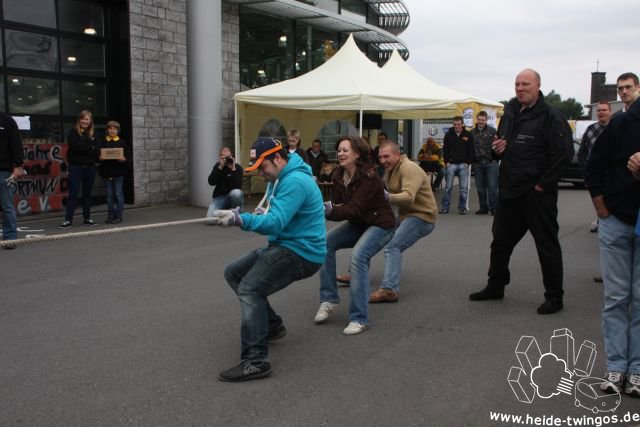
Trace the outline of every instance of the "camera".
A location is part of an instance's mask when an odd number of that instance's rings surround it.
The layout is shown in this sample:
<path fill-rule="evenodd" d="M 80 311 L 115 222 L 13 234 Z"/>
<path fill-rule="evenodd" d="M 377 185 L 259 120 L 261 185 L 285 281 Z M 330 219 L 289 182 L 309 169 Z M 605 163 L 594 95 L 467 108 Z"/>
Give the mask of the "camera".
<path fill-rule="evenodd" d="M 225 160 L 225 165 L 232 166 L 235 164 L 234 159 L 231 157 L 226 157 Z"/>

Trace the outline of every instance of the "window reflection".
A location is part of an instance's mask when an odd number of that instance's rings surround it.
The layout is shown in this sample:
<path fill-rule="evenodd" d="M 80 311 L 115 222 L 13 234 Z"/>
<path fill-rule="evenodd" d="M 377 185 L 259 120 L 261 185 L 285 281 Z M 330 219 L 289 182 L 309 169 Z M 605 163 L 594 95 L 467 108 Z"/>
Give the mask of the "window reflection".
<path fill-rule="evenodd" d="M 5 32 L 6 38 L 6 46 L 7 66 L 11 67 L 45 71 L 56 71 L 57 67 L 57 47 L 55 38 L 47 35 L 8 30 Z"/>
<path fill-rule="evenodd" d="M 77 115 L 83 110 L 88 110 L 92 112 L 94 116 L 106 116 L 105 95 L 105 85 L 101 83 L 89 82 L 62 81 L 63 103 L 63 114 L 68 115 Z"/>
<path fill-rule="evenodd" d="M 61 39 L 61 68 L 62 72 L 84 75 L 104 76 L 104 46 L 101 44 L 88 43 L 80 41 L 67 39 Z"/>
<path fill-rule="evenodd" d="M 92 36 L 104 36 L 103 11 L 103 7 L 85 0 L 59 0 L 59 17 L 61 30 L 74 32 Z"/>
<path fill-rule="evenodd" d="M 11 114 L 60 114 L 58 86 L 58 82 L 55 80 L 42 79 L 18 76 L 8 76 L 9 110 Z"/>
<path fill-rule="evenodd" d="M 256 14 L 249 11 L 244 11 L 241 18 L 240 53 L 241 83 L 248 87 L 257 87 L 285 80 L 294 77 L 294 53 L 293 26 L 291 21 L 275 18 L 267 18 L 263 15 Z"/>
<path fill-rule="evenodd" d="M 30 130 L 21 130 L 20 132 L 23 144 L 34 144 L 55 143 L 59 143 L 62 141 L 61 134 L 61 127 L 59 122 L 31 117 L 30 122 L 31 127 Z"/>
<path fill-rule="evenodd" d="M 4 88 L 5 88 L 4 81 L 5 81 L 4 76 L 0 76 L 0 111 L 7 111 L 5 103 Z"/>
<path fill-rule="evenodd" d="M 55 4 L 54 0 L 4 0 L 3 5 L 4 19 L 12 21 L 52 28 L 56 28 Z"/>

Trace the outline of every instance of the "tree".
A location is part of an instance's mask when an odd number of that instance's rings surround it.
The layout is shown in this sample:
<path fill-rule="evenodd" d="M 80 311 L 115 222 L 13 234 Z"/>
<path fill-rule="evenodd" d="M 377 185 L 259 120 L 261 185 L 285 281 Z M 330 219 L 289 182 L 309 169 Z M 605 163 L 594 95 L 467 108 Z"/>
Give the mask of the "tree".
<path fill-rule="evenodd" d="M 557 107 L 564 114 L 567 119 L 572 120 L 580 119 L 583 115 L 583 108 L 582 104 L 576 101 L 575 98 L 569 98 L 565 100 L 562 100 L 561 95 L 557 93 L 552 89 L 545 97 L 545 101 L 552 105 Z M 506 106 L 513 98 L 511 98 L 511 100 L 503 100 L 499 102 Z"/>
<path fill-rule="evenodd" d="M 575 98 L 569 98 L 565 100 L 562 100 L 561 95 L 552 90 L 545 96 L 545 100 L 550 104 L 555 106 L 562 111 L 566 118 L 570 120 L 578 119 L 583 116 L 583 107 L 581 103 L 577 102 Z"/>

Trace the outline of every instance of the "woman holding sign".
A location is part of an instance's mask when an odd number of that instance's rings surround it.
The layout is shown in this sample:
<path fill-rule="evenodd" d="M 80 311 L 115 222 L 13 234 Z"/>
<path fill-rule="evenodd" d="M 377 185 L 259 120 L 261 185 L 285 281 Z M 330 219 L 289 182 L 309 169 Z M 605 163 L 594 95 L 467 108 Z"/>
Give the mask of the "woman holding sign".
<path fill-rule="evenodd" d="M 123 139 L 119 137 L 120 125 L 117 121 L 109 121 L 106 125 L 106 135 L 104 140 L 100 145 L 100 161 L 99 172 L 104 182 L 107 199 L 108 213 L 108 217 L 105 223 L 114 224 L 122 223 L 122 216 L 124 204 L 123 185 L 124 178 L 128 171 L 128 167 L 127 158 L 125 153 L 128 152 L 128 145 Z"/>
<path fill-rule="evenodd" d="M 62 229 L 72 227 L 73 218 L 80 189 L 82 187 L 83 210 L 84 224 L 90 226 L 98 225 L 91 218 L 91 193 L 95 177 L 96 165 L 99 153 L 99 144 L 94 131 L 94 125 L 91 112 L 85 110 L 80 112 L 75 125 L 69 133 L 67 138 L 68 148 L 67 156 L 69 189 L 65 218 L 64 222 L 58 227 Z"/>

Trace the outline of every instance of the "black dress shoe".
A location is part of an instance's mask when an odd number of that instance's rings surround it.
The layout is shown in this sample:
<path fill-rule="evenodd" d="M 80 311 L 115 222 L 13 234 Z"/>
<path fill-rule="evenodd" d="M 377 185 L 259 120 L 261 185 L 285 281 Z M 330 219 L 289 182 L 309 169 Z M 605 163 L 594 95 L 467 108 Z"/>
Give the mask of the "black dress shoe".
<path fill-rule="evenodd" d="M 219 380 L 226 382 L 238 382 L 267 377 L 271 374 L 272 370 L 269 362 L 261 361 L 255 361 L 245 360 L 238 365 L 229 369 L 219 373 Z"/>
<path fill-rule="evenodd" d="M 284 325 L 284 324 L 281 323 L 280 325 L 270 330 L 266 338 L 268 342 L 269 341 L 274 341 L 282 338 L 287 335 L 287 331 Z"/>
<path fill-rule="evenodd" d="M 480 209 L 475 212 L 476 215 L 485 215 L 489 213 L 489 210 L 484 209 Z"/>
<path fill-rule="evenodd" d="M 469 299 L 473 301 L 496 300 L 503 299 L 504 295 L 504 287 L 491 287 L 487 285 L 484 289 L 478 292 L 473 293 L 469 295 Z"/>
<path fill-rule="evenodd" d="M 556 300 L 546 300 L 543 304 L 538 307 L 537 312 L 539 314 L 552 314 L 557 312 L 563 309 L 563 302 Z"/>

